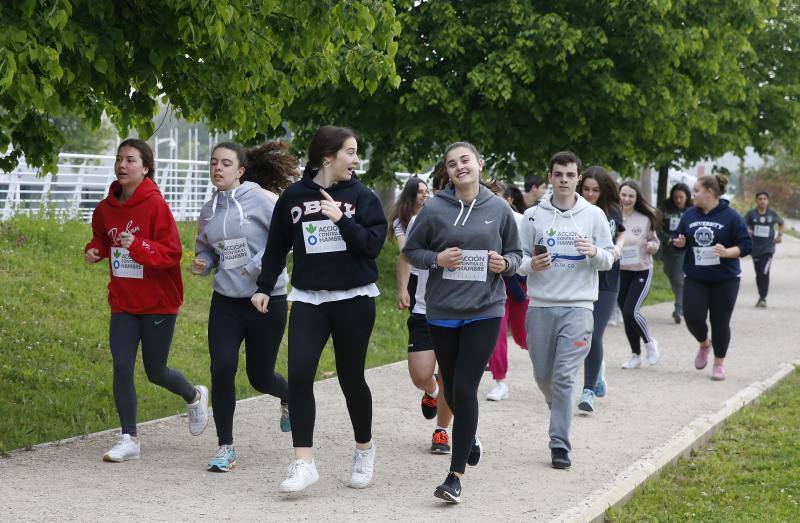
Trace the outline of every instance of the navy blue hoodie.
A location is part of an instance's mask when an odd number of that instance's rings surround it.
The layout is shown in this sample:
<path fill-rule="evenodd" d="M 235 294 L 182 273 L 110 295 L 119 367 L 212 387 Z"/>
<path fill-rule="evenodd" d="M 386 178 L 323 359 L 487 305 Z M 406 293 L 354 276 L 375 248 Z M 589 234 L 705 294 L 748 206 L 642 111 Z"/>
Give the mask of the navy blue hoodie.
<path fill-rule="evenodd" d="M 289 250 L 293 249 L 293 267 L 290 284 L 301 290 L 345 290 L 375 283 L 378 277 L 376 259 L 386 238 L 387 222 L 380 202 L 376 195 L 360 182 L 355 175 L 348 181 L 337 183 L 325 190 L 339 205 L 344 214 L 335 224 L 321 213 L 321 187 L 312 180 L 318 171 L 314 170 L 304 174 L 301 180 L 294 183 L 281 193 L 273 212 L 268 241 L 262 260 L 262 269 L 257 281 L 259 293 L 270 294 L 283 270 Z"/>
<path fill-rule="evenodd" d="M 719 205 L 706 214 L 699 207 L 692 207 L 684 213 L 677 228 L 674 232 L 675 236 L 682 234 L 686 237 L 686 255 L 684 259 L 684 272 L 687 277 L 700 281 L 711 282 L 716 282 L 740 276 L 740 264 L 738 258 L 721 258 L 718 264 L 708 265 L 697 265 L 696 260 L 703 254 L 698 251 L 704 247 L 710 247 L 718 243 L 727 248 L 738 246 L 740 250 L 740 257 L 748 256 L 752 249 L 752 242 L 745 223 L 741 216 L 733 209 L 729 207 L 728 201 L 721 199 Z"/>

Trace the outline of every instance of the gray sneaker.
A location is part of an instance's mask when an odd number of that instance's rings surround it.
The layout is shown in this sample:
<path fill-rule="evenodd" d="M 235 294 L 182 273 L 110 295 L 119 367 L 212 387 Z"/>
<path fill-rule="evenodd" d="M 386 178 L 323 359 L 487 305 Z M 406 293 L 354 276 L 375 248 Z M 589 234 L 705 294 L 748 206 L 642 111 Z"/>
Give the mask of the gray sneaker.
<path fill-rule="evenodd" d="M 204 431 L 208 424 L 208 388 L 202 385 L 195 387 L 201 397 L 196 401 L 187 405 L 187 410 L 189 422 L 189 431 L 194 436 L 200 435 Z"/>

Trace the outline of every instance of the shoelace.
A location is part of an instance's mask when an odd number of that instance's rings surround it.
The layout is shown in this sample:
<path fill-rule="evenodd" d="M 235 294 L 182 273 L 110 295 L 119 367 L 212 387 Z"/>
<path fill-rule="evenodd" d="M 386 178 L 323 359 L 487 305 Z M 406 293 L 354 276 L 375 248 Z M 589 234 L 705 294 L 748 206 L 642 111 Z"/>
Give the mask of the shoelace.
<path fill-rule="evenodd" d="M 224 446 L 220 446 L 217 453 L 216 452 L 215 458 L 227 458 L 228 453 L 228 449 Z"/>
<path fill-rule="evenodd" d="M 356 472 L 361 473 L 366 473 L 370 471 L 372 467 L 369 467 L 368 457 L 369 451 L 364 451 L 356 450 L 354 454 L 354 463 L 353 467 Z"/>
<path fill-rule="evenodd" d="M 448 444 L 449 440 L 448 434 L 444 431 L 438 431 L 434 433 L 433 438 L 433 442 L 437 444 Z"/>
<path fill-rule="evenodd" d="M 288 475 L 287 479 L 291 480 L 295 479 L 300 473 L 302 461 L 298 460 L 290 464 L 287 470 Z"/>
<path fill-rule="evenodd" d="M 431 407 L 436 407 L 437 405 L 437 398 L 432 397 L 426 393 L 425 393 L 422 401 L 423 405 Z"/>
<path fill-rule="evenodd" d="M 122 437 L 119 437 L 116 443 L 112 448 L 110 452 L 121 451 L 125 446 L 127 442 L 131 442 L 132 444 L 132 440 L 126 440 Z"/>

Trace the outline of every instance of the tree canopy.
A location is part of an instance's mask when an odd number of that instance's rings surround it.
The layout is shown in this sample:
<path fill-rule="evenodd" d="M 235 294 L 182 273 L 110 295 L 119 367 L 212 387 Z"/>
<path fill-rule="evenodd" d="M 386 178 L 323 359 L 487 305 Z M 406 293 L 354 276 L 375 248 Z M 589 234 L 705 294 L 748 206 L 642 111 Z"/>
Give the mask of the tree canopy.
<path fill-rule="evenodd" d="M 353 87 L 354 92 L 373 91 L 382 83 L 398 85 L 393 59 L 400 29 L 390 0 L 258 0 L 130 0 L 115 2 L 104 0 L 23 0 L 0 3 L 0 155 L 0 169 L 13 170 L 22 154 L 30 165 L 42 166 L 45 171 L 54 170 L 58 150 L 65 140 L 55 119 L 69 113 L 97 128 L 104 111 L 123 135 L 132 127 L 145 137 L 153 133 L 153 117 L 160 101 L 171 104 L 176 113 L 188 119 L 203 120 L 211 128 L 236 131 L 242 140 L 280 125 L 285 107 L 304 91 L 333 81 Z"/>
<path fill-rule="evenodd" d="M 795 127 L 780 117 L 797 87 L 796 76 L 781 80 L 775 93 L 768 95 L 770 71 L 785 71 L 782 64 L 798 56 L 784 53 L 778 41 L 786 23 L 797 30 L 796 8 L 786 9 L 776 0 L 665 0 L 650 2 L 615 0 L 568 0 L 557 2 L 515 0 L 444 2 L 394 1 L 403 29 L 395 62 L 401 79 L 398 90 L 383 86 L 368 97 L 341 83 L 334 89 L 314 90 L 297 99 L 289 114 L 299 127 L 332 120 L 356 127 L 373 149 L 369 174 L 374 177 L 389 176 L 396 162 L 415 169 L 432 160 L 445 144 L 463 138 L 474 142 L 499 170 L 510 176 L 541 172 L 552 152 L 573 149 L 588 163 L 602 164 L 630 173 L 634 164 L 667 165 L 740 150 L 774 126 Z"/>

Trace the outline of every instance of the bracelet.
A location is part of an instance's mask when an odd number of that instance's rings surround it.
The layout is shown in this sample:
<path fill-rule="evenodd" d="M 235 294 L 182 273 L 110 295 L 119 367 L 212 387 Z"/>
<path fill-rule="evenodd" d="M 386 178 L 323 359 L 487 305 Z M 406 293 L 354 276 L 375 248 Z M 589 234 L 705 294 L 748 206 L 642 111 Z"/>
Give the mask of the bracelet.
<path fill-rule="evenodd" d="M 507 272 L 509 270 L 510 266 L 509 260 L 504 257 L 503 258 L 503 259 L 505 263 L 505 268 L 503 271 L 503 272 Z"/>

